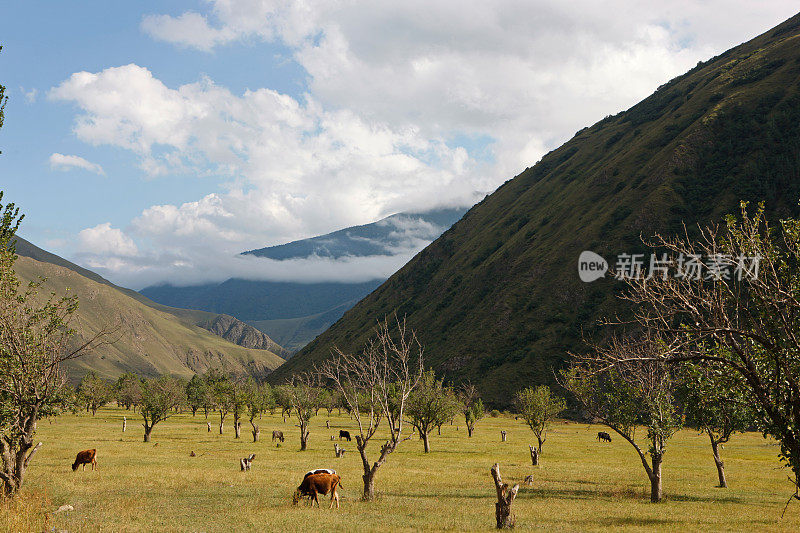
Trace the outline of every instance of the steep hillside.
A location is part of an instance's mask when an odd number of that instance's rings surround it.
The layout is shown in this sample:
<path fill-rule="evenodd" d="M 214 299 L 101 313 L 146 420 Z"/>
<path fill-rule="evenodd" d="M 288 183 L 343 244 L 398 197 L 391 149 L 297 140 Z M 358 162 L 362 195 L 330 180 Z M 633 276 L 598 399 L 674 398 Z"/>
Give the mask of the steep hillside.
<path fill-rule="evenodd" d="M 171 307 L 157 303 L 136 291 L 115 285 L 96 273 L 40 248 L 20 237 L 16 237 L 15 242 L 18 255 L 31 258 L 41 262 L 48 263 L 68 269 L 96 282 L 113 288 L 147 306 L 175 316 L 182 320 L 186 325 L 197 325 L 231 342 L 247 348 L 268 349 L 282 356 L 289 355 L 286 351 L 261 331 L 232 317 L 200 310 Z M 222 323 L 226 327 L 219 327 Z"/>
<path fill-rule="evenodd" d="M 78 339 L 87 337 L 108 326 L 120 326 L 115 336 L 119 338 L 113 345 L 101 347 L 93 353 L 67 363 L 67 370 L 72 379 L 76 379 L 91 369 L 108 378 L 113 378 L 126 371 L 132 371 L 145 376 L 167 373 L 187 377 L 214 367 L 237 373 L 248 373 L 255 376 L 265 376 L 284 361 L 270 351 L 245 348 L 229 342 L 199 327 L 188 324 L 177 316 L 147 306 L 111 286 L 93 280 L 65 267 L 20 256 L 15 267 L 19 276 L 27 281 L 43 277 L 48 278 L 42 293 L 73 294 L 79 296 L 79 307 L 72 325 L 78 332 Z"/>
<path fill-rule="evenodd" d="M 765 200 L 772 216 L 797 214 L 800 188 L 800 14 L 755 39 L 696 66 L 691 71 L 664 84 L 654 94 L 628 110 L 585 129 L 476 205 L 457 223 L 269 378 L 276 382 L 329 356 L 332 346 L 358 351 L 368 336 L 376 319 L 394 311 L 407 316 L 426 349 L 426 362 L 450 380 L 472 379 L 494 405 L 506 405 L 512 392 L 526 385 L 553 381 L 553 371 L 562 365 L 567 351 L 583 349 L 581 330 L 592 336 L 597 318 L 620 309 L 615 294 L 621 285 L 608 278 L 589 284 L 579 281 L 576 262 L 581 250 L 593 250 L 614 263 L 618 254 L 643 251 L 639 235 L 677 231 L 682 223 L 719 221 L 723 214 L 735 212 L 738 200 Z"/>

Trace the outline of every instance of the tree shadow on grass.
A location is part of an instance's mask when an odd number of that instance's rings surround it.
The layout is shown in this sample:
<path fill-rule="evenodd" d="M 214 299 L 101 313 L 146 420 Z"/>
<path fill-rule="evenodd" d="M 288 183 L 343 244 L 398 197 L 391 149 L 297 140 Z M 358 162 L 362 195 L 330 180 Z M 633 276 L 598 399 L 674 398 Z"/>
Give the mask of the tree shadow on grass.
<path fill-rule="evenodd" d="M 577 488 L 573 489 L 565 488 L 556 489 L 550 488 L 527 488 L 522 486 L 517 498 L 526 499 L 549 499 L 553 498 L 568 499 L 594 499 L 598 498 L 611 499 L 627 499 L 645 501 L 649 502 L 649 492 L 639 487 L 622 487 L 602 489 L 595 489 Z M 739 497 L 729 495 L 721 497 L 717 496 L 702 496 L 682 494 L 667 494 L 663 495 L 665 501 L 722 503 L 732 503 L 743 504 L 748 502 Z M 581 483 L 595 483 L 585 481 Z"/>

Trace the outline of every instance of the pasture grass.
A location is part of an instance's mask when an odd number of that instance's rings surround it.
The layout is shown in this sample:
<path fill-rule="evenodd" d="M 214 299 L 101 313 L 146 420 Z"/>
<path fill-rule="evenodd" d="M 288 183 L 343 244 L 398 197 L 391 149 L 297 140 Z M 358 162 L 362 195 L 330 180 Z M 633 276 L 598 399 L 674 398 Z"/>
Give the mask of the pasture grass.
<path fill-rule="evenodd" d="M 345 415 L 328 417 L 322 410 L 312 421 L 309 449 L 300 453 L 298 431 L 292 420 L 266 414 L 261 421 L 261 442 L 253 444 L 247 421 L 243 422 L 241 440 L 235 440 L 229 419 L 223 436 L 218 434 L 213 413 L 211 434 L 202 415 L 179 414 L 156 426 L 150 443 L 142 442 L 143 431 L 136 415 L 117 408 L 101 408 L 96 417 L 68 415 L 40 423 L 37 439 L 44 442 L 30 468 L 20 502 L 48 505 L 51 511 L 66 503 L 76 509 L 47 517 L 46 527 L 73 532 L 94 531 L 348 531 L 493 530 L 495 493 L 489 469 L 498 461 L 505 481 L 522 485 L 514 505 L 518 529 L 581 531 L 723 530 L 754 531 L 795 531 L 800 529 L 800 504 L 791 503 L 784 519 L 779 516 L 792 489 L 777 459 L 778 445 L 754 433 L 736 435 L 723 451 L 730 489 L 716 489 L 716 472 L 707 439 L 693 431 L 683 430 L 670 442 L 664 465 L 664 503 L 649 504 L 649 484 L 637 455 L 620 437 L 606 445 L 596 441 L 597 426 L 563 422 L 554 425 L 544 446 L 541 466 L 531 467 L 528 445 L 536 439 L 523 423 L 506 416 L 481 419 L 471 440 L 463 425 L 443 426 L 441 436 L 431 436 L 432 453 L 425 454 L 418 438 L 404 442 L 379 471 L 376 479 L 379 501 L 361 503 L 361 466 L 354 442 L 342 444 L 348 451 L 344 458 L 334 459 L 330 436 L 342 429 L 355 430 L 354 422 Z M 307 469 L 333 467 L 342 475 L 341 510 L 328 510 L 328 498 L 321 500 L 322 510 L 291 506 L 291 495 Z M 99 471 L 70 471 L 77 450 L 97 447 Z M 237 461 L 250 453 L 256 454 L 251 472 L 241 474 Z M 42 528 L 9 525 L 7 510 L 0 510 L 6 530 L 34 531 Z M 278 448 L 270 439 L 272 429 L 283 430 L 287 441 Z M 128 415 L 128 432 L 121 432 L 122 415 Z M 508 430 L 508 442 L 500 443 L 500 429 Z M 522 482 L 529 473 L 535 480 L 530 487 Z M 381 443 L 373 440 L 371 460 Z"/>

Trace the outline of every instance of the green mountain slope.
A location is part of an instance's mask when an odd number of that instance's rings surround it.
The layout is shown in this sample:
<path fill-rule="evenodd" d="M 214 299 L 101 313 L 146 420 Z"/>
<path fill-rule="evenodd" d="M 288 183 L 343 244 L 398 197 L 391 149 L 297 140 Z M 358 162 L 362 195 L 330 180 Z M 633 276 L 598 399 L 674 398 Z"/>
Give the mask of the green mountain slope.
<path fill-rule="evenodd" d="M 116 285 L 94 272 L 71 262 L 59 256 L 38 247 L 20 237 L 16 237 L 15 242 L 18 255 L 31 258 L 41 262 L 48 263 L 73 271 L 90 280 L 111 287 L 137 301 L 149 307 L 175 316 L 188 326 L 199 326 L 231 342 L 247 348 L 267 349 L 283 357 L 288 357 L 289 352 L 276 343 L 265 333 L 240 321 L 233 317 L 201 310 L 172 307 L 155 302 L 136 291 Z"/>
<path fill-rule="evenodd" d="M 597 319 L 621 308 L 615 294 L 621 284 L 607 278 L 590 284 L 582 283 L 577 276 L 577 258 L 582 250 L 594 250 L 613 264 L 618 254 L 644 252 L 639 235 L 678 231 L 682 223 L 719 221 L 724 213 L 736 213 L 738 200 L 765 200 L 773 217 L 799 213 L 800 182 L 800 14 L 755 39 L 717 56 L 663 85 L 654 94 L 628 110 L 585 129 L 476 205 L 456 224 L 270 377 L 274 383 L 329 356 L 333 346 L 357 351 L 370 334 L 376 318 L 395 311 L 406 316 L 426 348 L 426 362 L 450 380 L 471 379 L 493 405 L 507 405 L 514 390 L 530 384 L 553 382 L 554 370 L 563 364 L 567 350 L 582 350 L 581 332 L 592 336 Z"/>
<path fill-rule="evenodd" d="M 120 326 L 115 335 L 119 339 L 112 345 L 100 347 L 92 353 L 67 363 L 67 370 L 72 380 L 77 379 L 90 369 L 102 376 L 111 379 L 128 370 L 144 376 L 168 373 L 188 377 L 213 367 L 234 373 L 246 373 L 256 376 L 265 376 L 284 361 L 271 351 L 245 348 L 227 341 L 199 327 L 187 323 L 177 316 L 148 306 L 107 284 L 95 281 L 71 269 L 51 263 L 20 256 L 15 267 L 18 274 L 23 280 L 35 280 L 41 277 L 48 278 L 41 293 L 72 294 L 79 296 L 79 308 L 71 325 L 78 331 L 76 341 L 88 337 L 105 327 Z"/>

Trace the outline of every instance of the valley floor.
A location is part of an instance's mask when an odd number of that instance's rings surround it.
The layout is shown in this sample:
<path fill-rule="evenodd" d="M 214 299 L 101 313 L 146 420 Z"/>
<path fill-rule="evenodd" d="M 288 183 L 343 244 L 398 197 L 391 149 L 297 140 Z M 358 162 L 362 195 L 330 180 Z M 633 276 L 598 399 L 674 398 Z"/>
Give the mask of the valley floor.
<path fill-rule="evenodd" d="M 23 496 L 46 496 L 52 510 L 69 503 L 75 510 L 55 514 L 47 526 L 70 531 L 314 531 L 493 530 L 495 492 L 489 468 L 498 461 L 505 481 L 522 485 L 514 506 L 518 529 L 581 531 L 724 530 L 753 531 L 795 531 L 800 529 L 800 503 L 792 502 L 782 520 L 780 514 L 792 489 L 777 459 L 778 445 L 754 433 L 735 436 L 723 451 L 730 489 L 716 489 L 716 472 L 707 438 L 685 429 L 672 440 L 664 461 L 664 503 L 649 504 L 649 483 L 635 451 L 617 436 L 611 444 L 599 444 L 595 438 L 599 427 L 573 423 L 557 423 L 548 436 L 539 468 L 530 465 L 528 445 L 536 440 L 528 428 L 511 417 L 485 418 L 478 423 L 474 437 L 468 440 L 464 425 L 443 426 L 441 435 L 431 437 L 432 453 L 424 454 L 418 438 L 404 442 L 379 471 L 376 483 L 381 498 L 375 503 L 360 503 L 360 460 L 353 441 L 341 443 L 348 451 L 344 458 L 334 459 L 331 438 L 341 428 L 353 431 L 355 424 L 345 415 L 328 417 L 323 411 L 312 420 L 309 450 L 300 453 L 298 431 L 291 419 L 285 423 L 278 414 L 261 419 L 261 442 L 252 443 L 249 423 L 243 420 L 241 440 L 234 440 L 229 414 L 224 435 L 218 435 L 216 412 L 209 417 L 213 432 L 208 433 L 203 415 L 180 414 L 156 426 L 150 443 L 142 443 L 142 429 L 136 414 L 106 407 L 94 417 L 69 415 L 40 423 L 37 439 L 45 442 L 32 462 Z M 328 510 L 326 497 L 320 510 L 291 506 L 291 495 L 307 469 L 333 467 L 342 477 L 341 510 Z M 70 466 L 77 451 L 97 447 L 99 471 L 71 471 Z M 256 453 L 251 472 L 239 472 L 239 458 Z M 287 441 L 279 448 L 269 439 L 274 428 L 284 431 Z M 121 433 L 122 416 L 128 415 L 128 432 Z M 500 430 L 508 431 L 508 442 L 500 443 Z M 528 474 L 534 475 L 531 487 L 522 482 Z M 371 443 L 373 456 L 380 442 Z"/>

